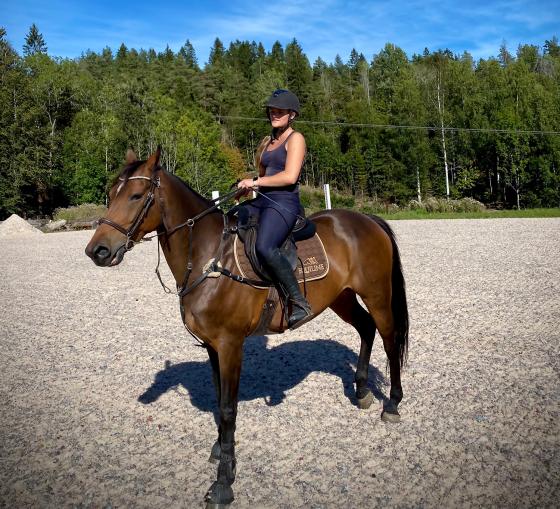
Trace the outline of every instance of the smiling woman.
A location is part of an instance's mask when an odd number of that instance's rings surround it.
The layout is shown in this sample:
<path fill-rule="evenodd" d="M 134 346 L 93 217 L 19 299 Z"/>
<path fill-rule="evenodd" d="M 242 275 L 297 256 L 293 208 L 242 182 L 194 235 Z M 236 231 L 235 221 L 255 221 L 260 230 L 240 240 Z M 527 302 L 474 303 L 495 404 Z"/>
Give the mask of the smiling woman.
<path fill-rule="evenodd" d="M 299 179 L 307 147 L 303 135 L 292 128 L 292 122 L 300 113 L 300 104 L 297 96 L 288 90 L 278 89 L 272 93 L 266 104 L 266 112 L 272 128 L 272 136 L 268 138 L 261 152 L 258 164 L 259 176 L 239 182 L 238 187 L 246 193 L 253 189 L 259 189 L 259 195 L 256 199 L 243 203 L 239 216 L 242 222 L 246 222 L 249 216 L 255 216 L 259 225 L 256 246 L 257 255 L 275 281 L 280 292 L 288 296 L 292 305 L 292 311 L 288 321 L 289 328 L 294 329 L 302 325 L 313 317 L 311 307 L 301 292 L 291 266 L 281 249 L 303 211 L 299 196 Z"/>

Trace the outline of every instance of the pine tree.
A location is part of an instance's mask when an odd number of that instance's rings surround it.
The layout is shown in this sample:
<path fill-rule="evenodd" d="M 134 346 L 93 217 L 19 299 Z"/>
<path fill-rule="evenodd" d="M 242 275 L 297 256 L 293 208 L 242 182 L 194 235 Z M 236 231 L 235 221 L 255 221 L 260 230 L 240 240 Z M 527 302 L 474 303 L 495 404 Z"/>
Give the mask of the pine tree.
<path fill-rule="evenodd" d="M 553 57 L 559 57 L 560 55 L 560 47 L 558 39 L 555 35 L 551 40 L 546 40 L 544 46 L 544 50 L 545 54 L 547 54 Z"/>
<path fill-rule="evenodd" d="M 286 70 L 287 82 L 289 89 L 295 93 L 303 102 L 308 93 L 308 89 L 312 79 L 312 71 L 309 62 L 297 40 L 295 38 L 287 45 L 285 54 L 286 62 Z"/>
<path fill-rule="evenodd" d="M 351 51 L 350 57 L 349 58 L 348 65 L 352 70 L 356 70 L 358 64 L 361 58 L 364 59 L 363 55 L 359 54 L 354 47 Z"/>
<path fill-rule="evenodd" d="M 285 63 L 285 57 L 283 48 L 280 42 L 276 41 L 273 45 L 271 50 L 270 57 L 270 61 L 272 65 L 280 66 Z"/>
<path fill-rule="evenodd" d="M 334 67 L 339 75 L 340 76 L 345 76 L 347 73 L 347 67 L 344 63 L 340 55 L 338 53 L 335 57 L 334 63 Z"/>
<path fill-rule="evenodd" d="M 252 46 L 248 41 L 241 41 L 237 40 L 231 43 L 226 54 L 227 60 L 231 67 L 240 72 L 245 78 L 250 79 L 251 77 L 251 69 L 252 65 L 256 59 L 256 46 Z"/>
<path fill-rule="evenodd" d="M 158 59 L 163 62 L 165 63 L 169 63 L 173 62 L 174 58 L 174 54 L 172 50 L 170 49 L 169 45 L 166 45 L 166 49 L 162 52 L 158 54 Z"/>
<path fill-rule="evenodd" d="M 505 41 L 500 45 L 499 55 L 498 59 L 503 68 L 504 67 L 505 67 L 514 61 L 514 59 L 507 49 Z"/>
<path fill-rule="evenodd" d="M 125 59 L 128 53 L 128 50 L 125 44 L 123 43 L 121 43 L 116 55 L 116 59 L 121 61 Z"/>
<path fill-rule="evenodd" d="M 253 41 L 252 45 L 255 58 L 252 68 L 252 75 L 253 79 L 258 79 L 263 73 L 266 63 L 266 51 L 262 43 L 257 44 Z"/>
<path fill-rule="evenodd" d="M 9 43 L 6 37 L 7 34 L 5 29 L 2 27 L 0 27 L 0 83 L 3 83 L 5 74 L 14 64 L 17 58 L 17 55 Z"/>
<path fill-rule="evenodd" d="M 219 65 L 223 62 L 225 52 L 223 44 L 219 38 L 216 38 L 213 46 L 210 51 L 209 59 L 208 64 L 212 66 Z"/>
<path fill-rule="evenodd" d="M 184 45 L 179 49 L 179 54 L 183 59 L 186 63 L 187 67 L 195 70 L 199 69 L 195 50 L 189 39 L 187 39 Z"/>
<path fill-rule="evenodd" d="M 39 53 L 47 54 L 47 48 L 46 44 L 42 35 L 39 31 L 34 22 L 30 28 L 29 32 L 25 39 L 25 43 L 23 47 L 23 53 L 25 57 Z"/>

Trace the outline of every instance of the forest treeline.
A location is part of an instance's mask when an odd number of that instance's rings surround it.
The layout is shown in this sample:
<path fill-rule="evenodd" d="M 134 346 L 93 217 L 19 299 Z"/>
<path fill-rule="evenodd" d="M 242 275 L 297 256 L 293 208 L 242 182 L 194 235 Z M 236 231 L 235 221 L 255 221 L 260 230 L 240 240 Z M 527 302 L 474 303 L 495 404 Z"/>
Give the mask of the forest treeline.
<path fill-rule="evenodd" d="M 128 48 L 123 44 L 115 52 L 108 48 L 99 53 L 88 51 L 77 59 L 62 59 L 48 55 L 47 45 L 37 27 L 32 24 L 20 54 L 10 43 L 6 31 L 0 27 L 0 220 L 13 212 L 23 215 L 50 214 L 57 207 L 106 201 L 107 184 L 122 165 L 126 149 L 132 147 L 142 159 L 161 144 L 164 166 L 190 183 L 198 191 L 208 196 L 213 189 L 224 190 L 246 172 L 253 171 L 253 151 L 269 128 L 264 120 L 264 102 L 274 88 L 289 88 L 301 98 L 302 112 L 297 128 L 304 133 L 309 147 L 301 179 L 313 187 L 326 183 L 344 192 L 398 204 L 431 196 L 456 198 L 471 197 L 496 207 L 556 207 L 560 206 L 560 49 L 556 36 L 544 42 L 542 47 L 521 44 L 513 55 L 503 44 L 496 57 L 474 61 L 470 54 L 454 55 L 448 50 L 407 56 L 401 48 L 389 43 L 370 59 L 353 49 L 346 62 L 338 55 L 332 64 L 319 58 L 311 64 L 296 39 L 283 46 L 277 41 L 268 52 L 260 42 L 236 41 L 226 47 L 216 38 L 207 63 L 201 66 L 188 39 L 178 52 Z"/>

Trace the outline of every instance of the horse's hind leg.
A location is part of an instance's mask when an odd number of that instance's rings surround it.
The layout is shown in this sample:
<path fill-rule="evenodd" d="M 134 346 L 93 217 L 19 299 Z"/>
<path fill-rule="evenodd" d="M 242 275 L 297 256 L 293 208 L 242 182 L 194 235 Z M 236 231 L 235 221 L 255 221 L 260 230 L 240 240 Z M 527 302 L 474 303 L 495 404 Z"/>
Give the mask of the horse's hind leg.
<path fill-rule="evenodd" d="M 359 408 L 366 409 L 370 407 L 374 400 L 373 394 L 367 386 L 368 380 L 368 372 L 372 348 L 375 334 L 376 326 L 374 321 L 370 314 L 363 308 L 357 300 L 356 295 L 352 290 L 346 289 L 336 300 L 330 307 L 337 315 L 356 329 L 360 336 L 361 340 L 360 352 L 355 376 L 356 390 L 356 397 Z"/>
<path fill-rule="evenodd" d="M 378 330 L 382 338 L 386 354 L 388 358 L 391 382 L 390 397 L 384 404 L 382 416 L 382 420 L 390 422 L 400 422 L 400 416 L 397 408 L 403 396 L 401 382 L 401 365 L 399 349 L 396 339 L 396 332 L 393 313 L 391 306 L 390 298 L 377 299 L 377 302 L 373 302 L 371 298 L 362 297 L 374 319 Z M 391 295 L 387 292 L 385 296 Z"/>

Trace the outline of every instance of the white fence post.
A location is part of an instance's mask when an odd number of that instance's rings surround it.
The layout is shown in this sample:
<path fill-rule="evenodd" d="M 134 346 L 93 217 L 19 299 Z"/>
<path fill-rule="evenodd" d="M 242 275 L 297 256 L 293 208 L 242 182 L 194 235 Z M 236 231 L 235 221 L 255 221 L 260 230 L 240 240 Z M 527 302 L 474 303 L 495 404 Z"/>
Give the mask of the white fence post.
<path fill-rule="evenodd" d="M 330 188 L 329 184 L 324 184 L 325 203 L 325 207 L 328 211 L 329 210 L 331 209 L 331 205 Z"/>
<path fill-rule="evenodd" d="M 212 198 L 213 200 L 219 198 L 219 191 L 212 191 Z"/>

